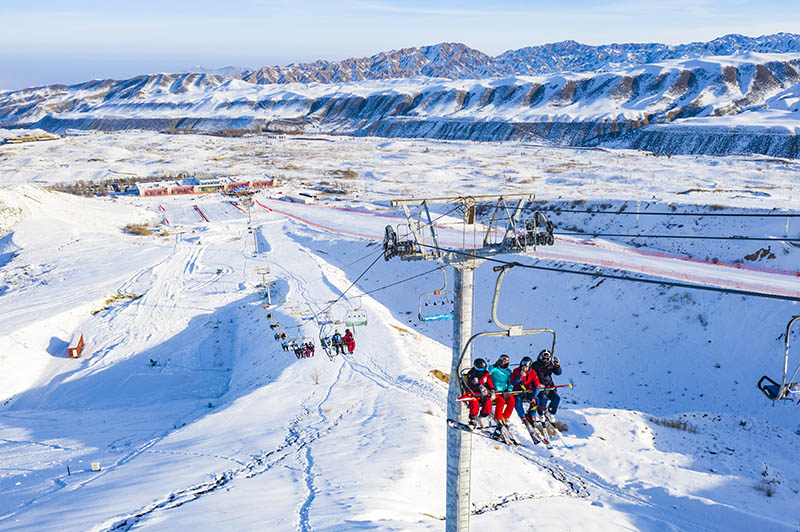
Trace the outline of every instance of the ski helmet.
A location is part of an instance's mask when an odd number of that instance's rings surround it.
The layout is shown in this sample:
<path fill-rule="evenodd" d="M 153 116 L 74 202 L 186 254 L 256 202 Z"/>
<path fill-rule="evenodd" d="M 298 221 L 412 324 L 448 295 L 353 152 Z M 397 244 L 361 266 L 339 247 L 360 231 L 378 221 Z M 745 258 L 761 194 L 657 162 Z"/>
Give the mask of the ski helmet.
<path fill-rule="evenodd" d="M 526 356 L 521 359 L 520 363 L 520 367 L 530 367 L 532 363 L 532 361 L 530 357 Z"/>
<path fill-rule="evenodd" d="M 495 367 L 507 368 L 509 364 L 510 360 L 508 356 L 504 354 L 503 354 L 498 357 L 498 359 L 495 364 Z"/>
<path fill-rule="evenodd" d="M 481 371 L 485 371 L 487 367 L 487 364 L 485 360 L 481 358 L 476 358 L 474 362 L 474 367 L 479 370 Z"/>
<path fill-rule="evenodd" d="M 347 329 L 346 328 L 345 333 L 350 333 L 350 331 L 351 330 Z"/>
<path fill-rule="evenodd" d="M 552 354 L 549 350 L 545 349 L 539 352 L 538 359 L 541 362 L 548 364 L 552 362 Z"/>

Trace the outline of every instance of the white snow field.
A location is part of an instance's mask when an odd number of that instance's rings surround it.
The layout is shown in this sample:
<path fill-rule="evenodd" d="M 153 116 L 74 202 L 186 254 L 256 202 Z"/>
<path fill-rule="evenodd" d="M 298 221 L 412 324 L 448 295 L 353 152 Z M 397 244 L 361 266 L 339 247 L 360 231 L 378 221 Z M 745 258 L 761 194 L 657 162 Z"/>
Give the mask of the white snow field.
<path fill-rule="evenodd" d="M 389 198 L 527 192 L 561 208 L 677 213 L 669 216 L 551 214 L 558 231 L 798 238 L 800 218 L 720 218 L 714 213 L 799 213 L 797 161 L 740 157 L 656 157 L 632 151 L 568 150 L 521 144 L 286 137 L 225 138 L 132 132 L 71 137 L 40 144 L 2 146 L 0 171 L 0 531 L 246 530 L 311 531 L 444 530 L 446 385 L 430 371 L 450 371 L 452 324 L 448 321 L 421 323 L 416 318 L 419 295 L 442 285 L 436 263 L 382 260 L 383 226 L 400 222 Z M 785 324 L 800 308 L 792 301 L 515 268 L 505 278 L 499 312 L 503 322 L 555 329 L 566 391 L 557 417 L 568 425 L 565 445 L 534 446 L 516 418 L 512 426 L 525 445 L 514 449 L 477 436 L 473 438 L 472 487 L 473 530 L 795 531 L 800 529 L 800 404 L 772 404 L 754 386 L 760 375 L 781 376 Z M 658 278 L 800 299 L 800 248 L 796 242 L 558 237 L 554 246 L 500 258 L 528 264 Z M 82 198 L 41 188 L 49 183 L 184 171 L 282 178 L 284 186 L 257 194 L 249 232 L 246 213 L 222 196 Z M 347 292 L 335 310 L 359 305 L 368 311 L 369 325 L 356 328 L 356 352 L 330 360 L 318 346 L 319 325 L 305 318 Z M 474 356 L 534 356 L 549 340 L 535 336 L 478 341 Z M 491 263 L 476 270 L 475 332 L 490 329 Z M 271 323 L 292 337 L 313 337 L 317 356 L 299 360 L 274 341 Z M 339 189 L 308 206 L 279 199 L 299 187 Z M 276 286 L 267 310 L 258 270 L 268 267 Z M 81 333 L 87 343 L 81 359 L 66 358 Z M 129 235 L 124 225 L 148 223 L 153 235 Z M 459 230 L 444 227 L 444 242 L 463 244 Z M 800 364 L 800 334 L 794 333 L 792 361 Z"/>

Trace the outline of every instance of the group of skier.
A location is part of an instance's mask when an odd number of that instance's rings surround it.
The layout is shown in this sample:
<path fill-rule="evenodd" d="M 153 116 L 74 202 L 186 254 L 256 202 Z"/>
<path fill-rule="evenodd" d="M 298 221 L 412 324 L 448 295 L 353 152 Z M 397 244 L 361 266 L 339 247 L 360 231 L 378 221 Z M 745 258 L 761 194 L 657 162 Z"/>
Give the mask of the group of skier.
<path fill-rule="evenodd" d="M 535 362 L 528 356 L 523 357 L 517 367 L 510 369 L 510 358 L 503 353 L 491 367 L 483 358 L 476 358 L 471 369 L 465 374 L 464 385 L 469 396 L 467 403 L 469 408 L 469 429 L 487 428 L 489 419 L 492 414 L 492 400 L 494 400 L 494 415 L 497 437 L 501 434 L 503 426 L 507 426 L 514 410 L 524 423 L 547 422 L 553 424 L 560 401 L 552 376 L 561 375 L 562 371 L 558 357 L 554 357 L 548 349 L 542 349 Z"/>
<path fill-rule="evenodd" d="M 313 357 L 315 353 L 315 346 L 313 341 L 308 341 L 299 344 L 294 342 L 290 343 L 285 350 L 292 349 L 298 359 L 301 358 L 306 358 Z"/>

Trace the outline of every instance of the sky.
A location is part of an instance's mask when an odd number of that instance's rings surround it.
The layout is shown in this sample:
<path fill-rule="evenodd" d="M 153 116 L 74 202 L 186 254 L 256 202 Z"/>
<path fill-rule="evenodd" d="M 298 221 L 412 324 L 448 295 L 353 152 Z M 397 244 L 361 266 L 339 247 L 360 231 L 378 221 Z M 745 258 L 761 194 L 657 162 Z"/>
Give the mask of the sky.
<path fill-rule="evenodd" d="M 56 83 L 75 83 L 97 78 L 122 79 L 145 73 L 184 71 L 197 64 L 211 69 L 227 66 L 252 67 L 369 56 L 382 51 L 447 42 L 460 42 L 493 56 L 508 50 L 570 39 L 594 45 L 616 42 L 658 42 L 673 44 L 709 40 L 732 32 L 753 36 L 782 32 L 800 33 L 800 11 L 795 0 L 673 0 L 662 2 L 635 0 L 553 2 L 536 0 L 499 2 L 410 0 L 228 0 L 224 2 L 208 0 L 178 1 L 39 0 L 32 2 L 0 2 L 0 90 Z"/>

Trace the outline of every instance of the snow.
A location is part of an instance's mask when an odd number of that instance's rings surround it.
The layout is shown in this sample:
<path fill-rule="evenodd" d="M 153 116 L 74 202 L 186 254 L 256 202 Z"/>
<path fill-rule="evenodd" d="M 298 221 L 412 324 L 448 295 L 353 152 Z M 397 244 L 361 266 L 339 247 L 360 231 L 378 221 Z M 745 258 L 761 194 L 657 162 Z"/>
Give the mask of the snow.
<path fill-rule="evenodd" d="M 402 222 L 387 204 L 390 198 L 534 191 L 545 204 L 577 209 L 606 204 L 605 210 L 699 212 L 798 212 L 796 162 L 756 157 L 654 157 L 632 151 L 555 149 L 516 143 L 484 143 L 318 137 L 252 137 L 235 139 L 129 132 L 2 147 L 0 202 L 0 529 L 12 531 L 73 530 L 440 530 L 444 527 L 446 387 L 429 372 L 450 370 L 452 324 L 416 320 L 419 293 L 441 287 L 439 271 L 387 288 L 382 287 L 434 269 L 433 263 L 381 259 L 383 226 Z M 780 376 L 785 322 L 798 312 L 797 302 L 722 294 L 514 268 L 505 279 L 499 312 L 501 321 L 555 329 L 564 372 L 557 383 L 573 382 L 558 411 L 572 449 L 533 447 L 518 420 L 512 426 L 528 445 L 514 450 L 476 436 L 473 441 L 473 528 L 489 530 L 796 530 L 799 473 L 797 405 L 771 405 L 753 385 L 762 374 Z M 533 265 L 596 268 L 623 274 L 643 271 L 666 278 L 799 297 L 798 247 L 786 242 L 662 241 L 564 236 L 553 246 L 506 258 Z M 257 194 L 249 232 L 246 213 L 221 196 L 81 198 L 40 188 L 48 183 L 183 171 L 282 178 L 284 186 Z M 558 229 L 624 233 L 737 234 L 797 238 L 797 219 L 576 215 L 551 215 Z M 346 291 L 344 307 L 358 299 L 369 315 L 369 325 L 357 328 L 355 355 L 330 361 L 318 346 L 315 358 L 297 359 L 273 342 L 268 311 L 289 335 L 318 337 L 319 329 L 283 303 L 317 312 Z M 479 340 L 474 349 L 491 360 L 507 352 L 514 362 L 546 345 L 547 338 L 532 337 Z M 495 275 L 487 263 L 476 271 L 475 332 L 487 329 Z M 278 200 L 281 196 L 322 186 L 343 188 L 308 205 Z M 258 270 L 269 266 L 276 288 L 274 308 L 264 310 Z M 451 215 L 440 218 L 444 242 L 462 240 Z M 81 359 L 66 359 L 66 349 L 82 332 L 88 343 Z M 136 237 L 121 230 L 129 223 L 150 223 L 158 233 Z M 650 419 L 686 421 L 696 433 L 659 425 Z M 769 246 L 773 257 L 745 260 L 744 255 Z M 777 491 L 769 498 L 755 487 L 768 480 Z M 356 178 L 335 177 L 344 169 L 356 170 Z M 347 291 L 350 284 L 377 258 L 378 262 Z"/>

